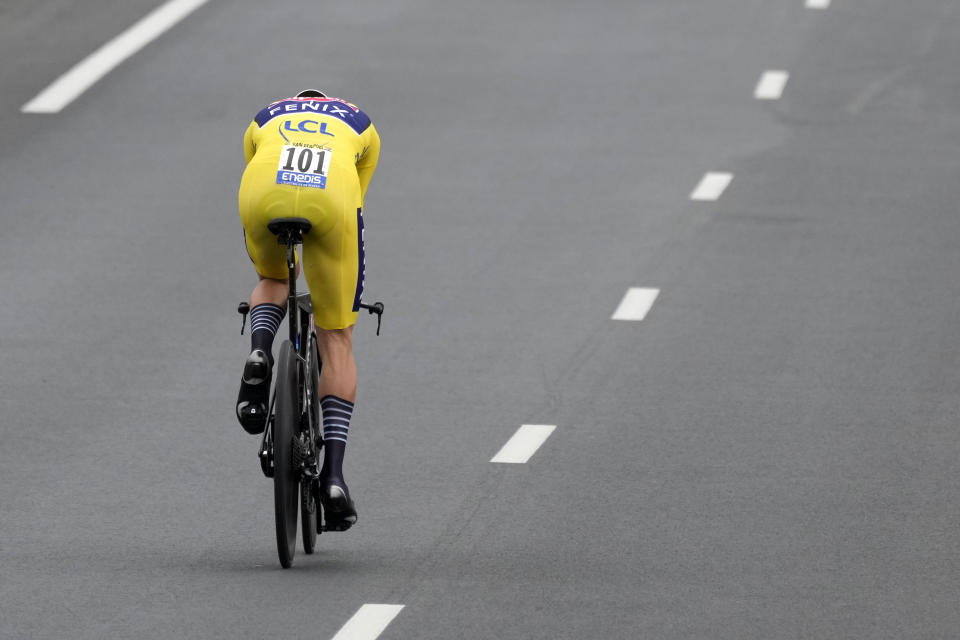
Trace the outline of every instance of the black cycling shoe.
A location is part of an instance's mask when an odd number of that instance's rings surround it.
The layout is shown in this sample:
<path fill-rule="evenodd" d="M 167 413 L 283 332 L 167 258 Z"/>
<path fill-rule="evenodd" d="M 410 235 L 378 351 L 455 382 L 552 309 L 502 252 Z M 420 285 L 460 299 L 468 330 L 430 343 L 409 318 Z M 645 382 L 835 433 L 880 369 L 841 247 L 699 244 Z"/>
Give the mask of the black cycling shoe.
<path fill-rule="evenodd" d="M 320 497 L 324 515 L 324 531 L 347 531 L 357 520 L 357 512 L 353 501 L 350 497 L 348 489 L 342 479 L 331 480 L 327 479 L 320 479 Z"/>
<path fill-rule="evenodd" d="M 236 408 L 236 415 L 242 427 L 250 434 L 262 434 L 266 426 L 270 386 L 272 375 L 271 365 L 267 354 L 262 350 L 257 349 L 251 352 L 245 363 Z"/>

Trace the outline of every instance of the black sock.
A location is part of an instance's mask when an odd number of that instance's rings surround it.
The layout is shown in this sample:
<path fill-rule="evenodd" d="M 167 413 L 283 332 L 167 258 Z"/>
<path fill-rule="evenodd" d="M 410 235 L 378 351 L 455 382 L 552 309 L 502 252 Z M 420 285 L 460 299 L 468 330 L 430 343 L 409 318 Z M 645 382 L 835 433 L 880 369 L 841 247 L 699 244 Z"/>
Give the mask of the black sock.
<path fill-rule="evenodd" d="M 322 470 L 323 477 L 327 480 L 333 479 L 343 481 L 342 466 L 348 432 L 354 404 L 333 395 L 328 395 L 321 399 L 321 406 L 323 414 L 324 460 Z"/>
<path fill-rule="evenodd" d="M 273 362 L 272 347 L 274 338 L 285 315 L 285 308 L 269 303 L 263 303 L 252 308 L 250 312 L 251 340 L 251 350 L 261 349 L 266 353 L 272 366 Z"/>

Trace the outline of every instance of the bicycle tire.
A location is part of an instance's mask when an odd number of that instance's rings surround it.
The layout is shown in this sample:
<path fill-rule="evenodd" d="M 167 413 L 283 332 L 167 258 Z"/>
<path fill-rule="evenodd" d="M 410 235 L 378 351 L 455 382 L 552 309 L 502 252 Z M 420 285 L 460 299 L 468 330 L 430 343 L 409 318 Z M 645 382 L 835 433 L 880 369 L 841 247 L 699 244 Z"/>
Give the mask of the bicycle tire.
<path fill-rule="evenodd" d="M 300 478 L 299 470 L 294 469 L 292 461 L 294 441 L 298 425 L 297 380 L 296 359 L 292 344 L 287 340 L 280 347 L 279 359 L 274 373 L 276 381 L 276 396 L 274 418 L 274 476 L 275 516 L 278 554 L 281 565 L 285 569 L 292 566 L 296 545 Z"/>
<path fill-rule="evenodd" d="M 301 530 L 303 547 L 305 554 L 312 554 L 315 550 L 317 536 L 320 530 L 318 523 L 322 521 L 320 514 L 319 487 L 316 481 L 304 479 L 301 483 Z M 315 336 L 311 334 L 308 344 L 311 365 L 309 375 L 304 377 L 309 379 L 310 388 L 304 396 L 311 399 L 306 407 L 309 438 L 315 433 L 322 433 L 317 393 L 319 381 L 319 356 Z M 320 456 L 320 450 L 316 449 L 315 455 Z"/>

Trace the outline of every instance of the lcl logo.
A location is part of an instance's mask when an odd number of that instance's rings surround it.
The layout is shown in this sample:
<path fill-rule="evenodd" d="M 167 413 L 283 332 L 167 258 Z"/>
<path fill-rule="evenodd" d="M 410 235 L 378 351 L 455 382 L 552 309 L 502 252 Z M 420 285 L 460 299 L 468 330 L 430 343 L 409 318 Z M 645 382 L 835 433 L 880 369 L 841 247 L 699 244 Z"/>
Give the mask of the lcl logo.
<path fill-rule="evenodd" d="M 326 130 L 327 126 L 327 122 L 319 123 L 318 121 L 308 120 L 304 120 L 296 124 L 292 121 L 288 120 L 284 122 L 284 130 L 292 132 L 297 132 L 310 133 L 314 134 L 318 133 L 330 136 L 335 138 L 335 134 L 330 133 Z M 317 128 L 310 129 L 308 125 L 313 125 Z"/>

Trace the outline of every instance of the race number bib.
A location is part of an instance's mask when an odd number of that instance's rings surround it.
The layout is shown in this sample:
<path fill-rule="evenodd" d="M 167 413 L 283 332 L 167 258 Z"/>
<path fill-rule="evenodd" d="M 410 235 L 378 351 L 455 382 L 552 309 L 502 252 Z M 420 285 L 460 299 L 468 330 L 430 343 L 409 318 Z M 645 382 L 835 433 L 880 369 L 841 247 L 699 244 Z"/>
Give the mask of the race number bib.
<path fill-rule="evenodd" d="M 332 152 L 328 149 L 288 145 L 283 147 L 279 160 L 276 183 L 324 189 L 326 184 Z"/>

